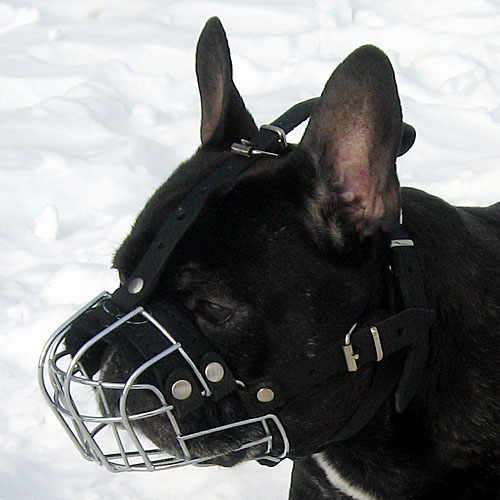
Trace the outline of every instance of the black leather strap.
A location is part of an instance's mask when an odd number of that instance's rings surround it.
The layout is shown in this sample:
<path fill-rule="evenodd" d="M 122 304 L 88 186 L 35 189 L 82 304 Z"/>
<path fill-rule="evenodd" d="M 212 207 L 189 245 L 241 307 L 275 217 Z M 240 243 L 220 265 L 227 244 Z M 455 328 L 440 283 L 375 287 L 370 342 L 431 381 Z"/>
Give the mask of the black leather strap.
<path fill-rule="evenodd" d="M 281 380 L 269 380 L 256 382 L 246 389 L 245 404 L 252 413 L 256 412 L 263 414 L 280 406 L 286 401 L 302 394 L 312 387 L 322 384 L 333 376 L 347 371 L 347 365 L 342 346 L 337 344 L 332 349 L 319 352 L 312 358 L 305 358 L 291 368 Z M 352 337 L 352 344 L 354 352 L 359 356 L 357 363 L 358 368 L 377 362 L 377 352 L 371 328 L 375 327 L 379 334 L 384 356 L 380 364 L 388 364 L 388 359 L 394 354 L 412 346 L 419 341 L 417 337 L 420 332 L 420 328 L 428 328 L 434 318 L 434 312 L 426 309 L 409 308 L 384 320 L 367 327 L 363 327 L 353 332 Z M 272 385 L 277 398 L 264 406 L 258 403 L 254 395 L 265 385 Z M 382 386 L 376 383 L 371 391 L 380 401 L 375 411 L 390 394 L 382 395 Z M 401 370 L 397 370 L 392 389 L 399 378 Z M 363 413 L 368 414 L 372 412 L 367 406 Z"/>
<path fill-rule="evenodd" d="M 312 98 L 301 102 L 293 106 L 279 117 L 271 123 L 271 125 L 282 129 L 287 134 L 301 123 L 311 116 L 312 111 L 319 100 L 319 98 Z"/>
<path fill-rule="evenodd" d="M 202 209 L 207 199 L 208 195 L 219 187 L 240 175 L 251 163 L 243 157 L 232 157 L 230 162 L 226 162 L 195 188 L 169 216 L 164 223 L 139 263 L 126 282 L 119 287 L 113 294 L 113 301 L 125 311 L 129 310 L 138 305 L 146 302 L 153 291 L 160 277 L 173 250 L 197 217 Z M 265 136 L 267 140 L 265 147 L 272 147 L 274 139 L 272 132 L 267 132 Z M 134 284 L 139 280 L 143 280 L 139 290 L 134 292 Z"/>
<path fill-rule="evenodd" d="M 397 301 L 391 305 L 403 309 L 403 311 L 376 325 L 384 349 L 402 352 L 407 341 L 406 357 L 393 356 L 376 366 L 373 382 L 367 395 L 343 429 L 333 438 L 333 442 L 342 441 L 356 434 L 365 427 L 397 387 L 395 394 L 395 408 L 397 412 L 402 413 L 415 394 L 422 377 L 427 358 L 429 329 L 435 318 L 435 312 L 428 309 L 422 273 L 412 240 L 401 225 L 392 233 L 390 253 L 391 270 L 394 275 L 394 287 L 391 291 L 391 297 Z"/>
<path fill-rule="evenodd" d="M 377 355 L 375 345 L 371 331 L 371 327 L 375 327 L 378 331 L 383 351 L 384 358 L 407 347 L 412 346 L 420 341 L 419 334 L 422 328 L 428 328 L 434 319 L 434 312 L 427 309 L 413 308 L 408 308 L 399 313 L 392 316 L 369 327 L 362 328 L 358 331 L 354 332 L 352 342 L 355 350 L 359 355 L 358 365 L 362 366 L 371 362 L 377 361 Z"/>
<path fill-rule="evenodd" d="M 399 413 L 403 412 L 415 394 L 422 377 L 427 360 L 429 328 L 436 316 L 434 311 L 429 310 L 428 306 L 420 263 L 413 245 L 397 244 L 401 242 L 412 241 L 402 225 L 399 226 L 394 233 L 390 251 L 397 285 L 396 296 L 400 297 L 403 307 L 411 307 L 420 308 L 427 311 L 425 319 L 416 317 L 412 323 L 415 339 L 407 354 L 401 378 L 395 396 L 396 409 Z"/>
<path fill-rule="evenodd" d="M 401 372 L 401 356 L 393 356 L 376 366 L 371 386 L 369 391 L 360 404 L 345 426 L 333 437 L 332 442 L 336 442 L 343 441 L 355 435 L 367 425 L 371 421 L 375 414 L 384 403 L 391 395 L 398 382 Z"/>

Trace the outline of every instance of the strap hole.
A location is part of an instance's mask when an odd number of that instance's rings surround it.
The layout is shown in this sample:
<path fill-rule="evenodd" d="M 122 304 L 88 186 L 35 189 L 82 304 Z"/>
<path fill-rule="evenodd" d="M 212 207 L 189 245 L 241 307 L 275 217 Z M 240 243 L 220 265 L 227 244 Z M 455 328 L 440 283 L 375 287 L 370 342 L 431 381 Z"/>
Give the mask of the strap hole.
<path fill-rule="evenodd" d="M 178 220 L 182 220 L 185 216 L 185 211 L 184 207 L 180 206 L 178 206 L 176 211 L 177 213 L 177 218 Z"/>
<path fill-rule="evenodd" d="M 403 328 L 398 328 L 397 330 L 397 334 L 400 338 L 405 332 L 405 329 Z"/>

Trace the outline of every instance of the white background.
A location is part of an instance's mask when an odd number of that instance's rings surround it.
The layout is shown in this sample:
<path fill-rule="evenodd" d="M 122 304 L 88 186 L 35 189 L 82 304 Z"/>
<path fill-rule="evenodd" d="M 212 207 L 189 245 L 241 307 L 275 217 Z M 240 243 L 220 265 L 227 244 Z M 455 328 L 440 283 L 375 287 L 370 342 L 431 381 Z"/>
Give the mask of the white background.
<path fill-rule="evenodd" d="M 500 6 L 499 0 L 392 0 L 238 0 L 234 1 L 104 0 L 8 0 L 0 3 L 0 308 L 3 319 L 0 338 L 0 500 L 148 500 L 152 499 L 255 500 L 286 499 L 290 466 L 287 462 L 272 470 L 248 463 L 231 470 L 187 468 L 166 472 L 113 475 L 81 458 L 40 396 L 36 379 L 37 356 L 50 333 L 82 304 L 104 289 L 115 290 L 118 281 L 110 266 L 111 257 L 147 198 L 181 160 L 193 152 L 199 141 L 199 101 L 194 72 L 194 50 L 199 33 L 208 17 L 219 15 L 226 29 L 232 50 L 235 80 L 258 124 L 268 122 L 297 101 L 318 95 L 335 66 L 356 47 L 369 42 L 382 48 L 392 60 L 399 85 L 405 120 L 416 126 L 418 137 L 414 148 L 398 162 L 402 184 L 423 188 L 457 204 L 489 204 L 500 198 Z"/>

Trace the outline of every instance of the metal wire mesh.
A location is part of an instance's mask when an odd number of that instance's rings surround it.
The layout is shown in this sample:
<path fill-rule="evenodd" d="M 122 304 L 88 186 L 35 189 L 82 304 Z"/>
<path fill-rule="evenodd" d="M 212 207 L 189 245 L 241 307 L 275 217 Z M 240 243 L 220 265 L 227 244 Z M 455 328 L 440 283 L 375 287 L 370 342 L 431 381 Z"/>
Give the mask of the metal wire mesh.
<path fill-rule="evenodd" d="M 174 354 L 181 356 L 200 384 L 202 397 L 210 398 L 211 392 L 205 379 L 189 355 L 155 317 L 140 307 L 119 318 L 92 335 L 73 355 L 66 349 L 65 339 L 73 323 L 92 308 L 101 307 L 111 297 L 107 292 L 103 292 L 69 319 L 52 335 L 42 352 L 39 364 L 39 380 L 42 391 L 47 401 L 73 442 L 84 458 L 96 462 L 113 472 L 132 471 L 151 471 L 196 464 L 202 465 L 215 459 L 216 455 L 195 455 L 192 444 L 197 440 L 226 432 L 231 429 L 243 429 L 261 425 L 261 437 L 237 445 L 230 453 L 256 447 L 265 448 L 265 452 L 257 457 L 279 461 L 288 453 L 288 442 L 284 428 L 276 416 L 270 415 L 242 420 L 228 424 L 183 434 L 174 407 L 154 384 L 140 382 L 140 376 L 161 359 Z M 89 350 L 113 332 L 117 333 L 122 325 L 147 322 L 168 341 L 169 346 L 145 361 L 130 374 L 126 380 L 118 382 L 103 380 L 99 371 L 92 376 L 86 372 L 82 359 Z M 169 426 L 169 432 L 177 443 L 175 456 L 161 449 L 138 430 L 138 423 L 147 419 L 163 417 L 163 425 Z M 129 403 L 132 394 L 147 394 L 148 405 L 138 411 L 130 411 Z M 119 403 L 117 408 L 110 400 Z"/>

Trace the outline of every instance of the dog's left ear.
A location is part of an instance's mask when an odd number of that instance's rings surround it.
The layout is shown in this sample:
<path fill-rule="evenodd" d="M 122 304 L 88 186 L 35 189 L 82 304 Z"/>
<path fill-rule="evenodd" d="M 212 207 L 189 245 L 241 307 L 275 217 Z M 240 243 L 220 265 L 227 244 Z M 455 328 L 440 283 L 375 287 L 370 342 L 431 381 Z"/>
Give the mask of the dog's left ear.
<path fill-rule="evenodd" d="M 201 136 L 202 144 L 220 149 L 229 149 L 232 143 L 244 139 L 249 139 L 256 133 L 257 128 L 252 117 L 245 107 L 244 103 L 233 81 L 233 73 L 229 47 L 225 32 L 219 19 L 213 16 L 206 24 L 200 36 L 197 47 L 196 60 L 196 70 L 202 105 Z"/>
<path fill-rule="evenodd" d="M 400 206 L 400 191 L 395 164 L 396 157 L 406 147 L 402 142 L 402 113 L 393 70 L 387 56 L 374 46 L 363 46 L 355 51 L 334 71 L 325 88 L 300 144 L 312 159 L 318 172 L 315 193 L 307 205 L 316 234 L 327 235 L 337 245 L 341 244 L 346 230 L 355 231 L 361 239 L 380 230 L 388 230 L 398 221 Z"/>

